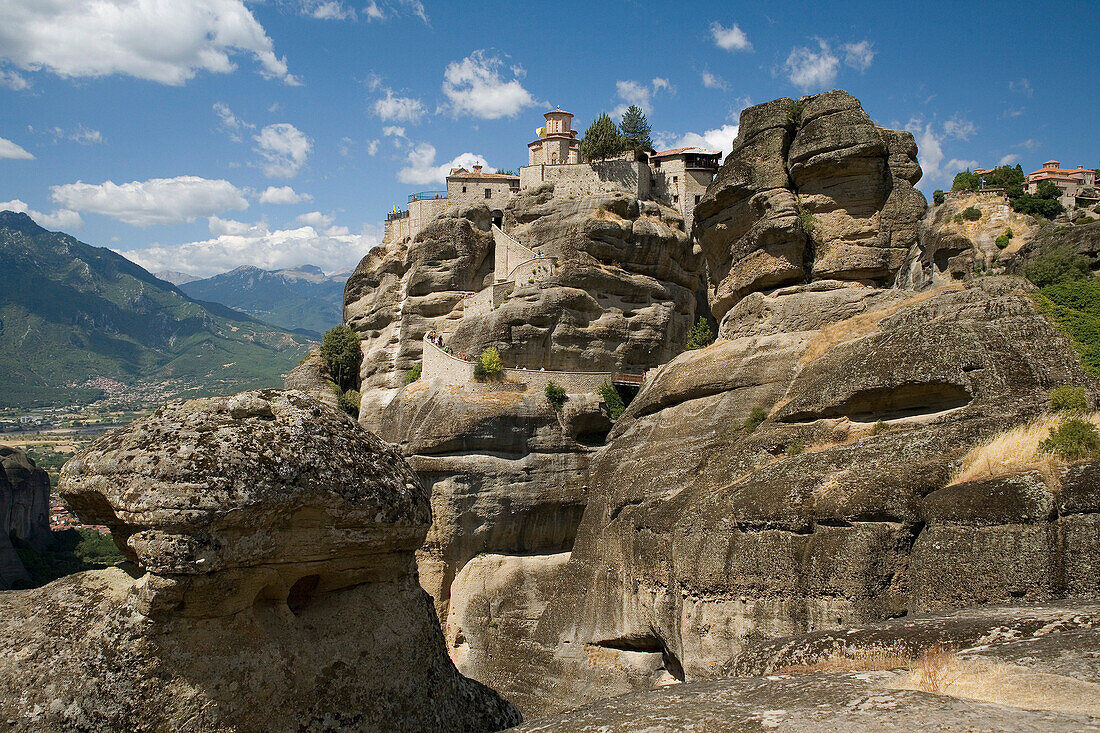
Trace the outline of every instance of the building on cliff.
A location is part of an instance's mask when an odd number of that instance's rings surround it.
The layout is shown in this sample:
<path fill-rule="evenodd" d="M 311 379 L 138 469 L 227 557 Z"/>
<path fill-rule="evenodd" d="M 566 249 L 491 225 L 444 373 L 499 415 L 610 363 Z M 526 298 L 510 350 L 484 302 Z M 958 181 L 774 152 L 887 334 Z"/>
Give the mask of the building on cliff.
<path fill-rule="evenodd" d="M 1096 175 L 1094 170 L 1085 168 L 1079 165 L 1076 169 L 1062 169 L 1058 160 L 1049 160 L 1044 163 L 1041 169 L 1028 174 L 1025 185 L 1026 191 L 1032 194 L 1036 193 L 1041 182 L 1049 181 L 1055 184 L 1062 193 L 1060 200 L 1063 206 L 1068 209 L 1077 206 L 1091 206 L 1100 202 L 1100 198 L 1094 188 Z"/>
<path fill-rule="evenodd" d="M 537 139 L 528 143 L 529 159 L 528 165 L 539 165 L 578 164 L 584 162 L 580 150 L 580 141 L 575 130 L 571 129 L 573 114 L 558 108 L 544 114 L 546 125 L 537 129 Z"/>

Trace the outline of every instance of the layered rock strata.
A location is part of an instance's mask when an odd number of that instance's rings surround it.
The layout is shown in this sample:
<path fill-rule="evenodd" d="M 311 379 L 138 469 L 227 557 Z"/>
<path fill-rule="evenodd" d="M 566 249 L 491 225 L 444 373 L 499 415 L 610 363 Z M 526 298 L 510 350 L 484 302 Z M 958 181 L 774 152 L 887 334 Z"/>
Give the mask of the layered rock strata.
<path fill-rule="evenodd" d="M 489 689 L 459 675 L 447 657 L 429 597 L 419 588 L 413 554 L 431 522 L 427 494 L 401 457 L 348 418 L 298 392 L 262 391 L 170 405 L 96 442 L 65 465 L 60 491 L 85 522 L 108 525 L 132 566 L 74 575 L 37 590 L 0 595 L 0 715 L 17 729 L 88 730 L 500 730 L 520 721 L 514 708 Z"/>

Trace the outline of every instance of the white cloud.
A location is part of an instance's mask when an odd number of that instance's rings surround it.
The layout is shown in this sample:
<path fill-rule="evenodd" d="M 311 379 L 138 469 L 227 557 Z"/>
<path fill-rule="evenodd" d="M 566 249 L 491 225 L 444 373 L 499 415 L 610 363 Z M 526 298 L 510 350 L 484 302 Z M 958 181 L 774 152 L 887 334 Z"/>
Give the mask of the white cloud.
<path fill-rule="evenodd" d="M 354 8 L 347 7 L 338 0 L 301 0 L 300 13 L 316 19 L 327 20 L 343 20 L 356 18 L 356 12 Z"/>
<path fill-rule="evenodd" d="M 211 233 L 216 236 L 229 235 L 243 235 L 253 231 L 257 231 L 262 229 L 266 226 L 261 222 L 256 224 L 249 224 L 244 222 L 212 216 L 208 218 L 208 227 Z"/>
<path fill-rule="evenodd" d="M 972 170 L 981 166 L 979 161 L 975 160 L 952 158 L 943 169 L 943 173 L 945 177 L 952 177 L 959 172 L 966 170 Z"/>
<path fill-rule="evenodd" d="M 62 77 L 94 77 L 121 74 L 170 85 L 181 85 L 200 72 L 229 73 L 236 69 L 232 56 L 249 52 L 259 64 L 261 74 L 294 85 L 300 82 L 288 72 L 285 58 L 276 57 L 272 41 L 242 0 L 190 0 L 186 2 L 155 2 L 148 0 L 41 0 L 23 3 L 18 0 L 0 3 L 0 55 L 22 70 L 46 69 Z"/>
<path fill-rule="evenodd" d="M 970 139 L 976 132 L 976 128 L 972 121 L 967 120 L 955 115 L 944 123 L 944 131 L 947 136 L 966 141 Z"/>
<path fill-rule="evenodd" d="M 220 120 L 221 125 L 225 130 L 229 132 L 230 138 L 235 142 L 242 142 L 240 134 L 244 129 L 254 129 L 255 125 L 242 120 L 236 116 L 226 104 L 222 102 L 215 102 L 212 108 Z"/>
<path fill-rule="evenodd" d="M 698 147 L 722 152 L 723 158 L 732 151 L 733 142 L 738 133 L 739 126 L 735 124 L 728 124 L 715 129 L 707 130 L 702 133 L 689 132 L 682 135 L 664 132 L 654 134 L 655 144 L 659 149 L 670 149 L 684 147 Z"/>
<path fill-rule="evenodd" d="M 727 28 L 716 21 L 711 24 L 710 30 L 714 41 L 720 48 L 729 51 L 752 51 L 752 45 L 747 38 L 746 34 L 742 31 L 736 23 Z"/>
<path fill-rule="evenodd" d="M 364 13 L 368 20 L 368 22 L 376 20 L 383 20 L 385 16 L 382 10 L 374 0 L 371 0 L 364 9 Z"/>
<path fill-rule="evenodd" d="M 386 96 L 375 101 L 372 107 L 374 114 L 384 121 L 393 121 L 417 124 L 426 111 L 422 102 L 418 99 L 410 97 L 394 96 L 392 89 L 385 89 Z"/>
<path fill-rule="evenodd" d="M 906 125 L 906 129 L 914 134 L 918 148 L 918 161 L 923 172 L 923 180 L 928 183 L 940 181 L 944 174 L 941 167 L 944 156 L 940 137 L 935 134 L 932 124 L 923 124 L 918 120 L 910 120 Z"/>
<path fill-rule="evenodd" d="M 66 208 L 81 212 L 102 214 L 132 225 L 176 224 L 193 220 L 199 217 L 209 217 L 226 211 L 247 209 L 249 205 L 242 190 L 225 180 L 186 176 L 167 179 L 154 179 L 118 184 L 108 181 L 98 185 L 79 182 L 51 187 L 52 199 Z"/>
<path fill-rule="evenodd" d="M 1007 154 L 1000 159 L 997 164 L 999 166 L 1013 165 L 1019 162 L 1020 156 L 1016 154 Z"/>
<path fill-rule="evenodd" d="M 657 92 L 663 90 L 671 93 L 675 91 L 667 79 L 656 77 L 648 85 L 643 83 L 631 80 L 621 80 L 616 82 L 617 95 L 622 101 L 612 112 L 612 116 L 621 117 L 628 107 L 632 105 L 638 106 L 644 113 L 648 114 L 652 112 L 652 101 Z"/>
<path fill-rule="evenodd" d="M 1038 140 L 1030 138 L 1018 144 L 1016 147 L 1020 147 L 1029 150 L 1035 150 L 1042 146 L 1042 143 Z"/>
<path fill-rule="evenodd" d="M 32 154 L 17 144 L 0 136 L 0 159 L 34 160 L 35 158 Z"/>
<path fill-rule="evenodd" d="M 1022 94 L 1030 99 L 1033 96 L 1034 90 L 1028 78 L 1022 78 L 1018 80 L 1013 80 L 1009 82 L 1009 88 L 1011 92 Z"/>
<path fill-rule="evenodd" d="M 296 175 L 305 163 L 312 148 L 312 141 L 294 126 L 288 123 L 277 123 L 263 127 L 259 135 L 253 136 L 258 145 L 257 150 L 264 160 L 263 170 L 267 176 L 288 178 Z"/>
<path fill-rule="evenodd" d="M 462 153 L 446 163 L 439 165 L 435 164 L 436 148 L 428 143 L 419 143 L 409 150 L 406 161 L 406 166 L 398 171 L 397 178 L 401 183 L 421 185 L 435 183 L 443 183 L 452 168 L 470 168 L 476 164 L 482 165 L 484 172 L 492 173 L 498 170 L 486 162 L 484 156 L 472 153 Z"/>
<path fill-rule="evenodd" d="M 818 50 L 805 47 L 796 47 L 792 49 L 784 65 L 791 83 L 805 91 L 816 91 L 832 85 L 836 78 L 839 65 L 839 60 L 832 52 L 826 42 L 820 40 Z"/>
<path fill-rule="evenodd" d="M 259 202 L 263 204 L 287 205 L 294 204 L 313 200 L 311 195 L 296 192 L 289 186 L 278 187 L 270 186 L 259 195 Z"/>
<path fill-rule="evenodd" d="M 720 76 L 713 74 L 708 71 L 704 71 L 701 75 L 702 82 L 704 87 L 708 88 L 725 90 L 727 87 L 727 83 Z"/>
<path fill-rule="evenodd" d="M 0 211 L 13 211 L 26 214 L 40 226 L 50 230 L 61 230 L 68 231 L 83 228 L 83 222 L 79 214 L 75 211 L 64 209 L 55 210 L 52 214 L 47 214 L 30 209 L 25 202 L 17 199 L 12 201 L 0 202 Z"/>
<path fill-rule="evenodd" d="M 876 53 L 869 41 L 864 40 L 857 43 L 852 43 L 844 44 L 842 47 L 845 52 L 845 64 L 848 66 L 861 72 L 866 71 L 870 66 Z"/>
<path fill-rule="evenodd" d="M 402 138 L 406 136 L 406 131 L 404 127 L 396 126 L 385 126 L 382 131 L 384 136 L 400 137 Z"/>
<path fill-rule="evenodd" d="M 350 234 L 345 227 L 332 227 L 321 233 L 311 226 L 271 231 L 263 222 L 251 225 L 228 221 L 223 227 L 224 231 L 207 240 L 173 245 L 156 244 L 146 249 L 119 251 L 123 255 L 151 272 L 169 269 L 183 270 L 198 276 L 207 277 L 247 264 L 270 270 L 313 264 L 330 273 L 346 271 L 354 267 L 369 250 L 381 241 L 380 227 L 365 228 L 360 234 Z"/>
<path fill-rule="evenodd" d="M 70 140 L 82 145 L 88 145 L 101 144 L 105 142 L 101 132 L 98 130 L 88 128 L 80 124 L 72 130 L 67 130 L 56 126 L 44 132 L 53 136 L 55 142 L 62 140 Z"/>
<path fill-rule="evenodd" d="M 373 156 L 377 154 L 379 148 L 380 140 L 374 139 L 367 142 L 367 151 L 368 155 Z"/>
<path fill-rule="evenodd" d="M 431 23 L 420 0 L 400 0 L 401 4 L 410 12 L 427 25 Z"/>
<path fill-rule="evenodd" d="M 29 84 L 23 76 L 14 71 L 0 69 L 0 87 L 4 87 L 12 90 L 19 91 L 27 88 Z"/>
<path fill-rule="evenodd" d="M 318 211 L 312 211 L 298 216 L 295 220 L 299 223 L 312 226 L 319 229 L 329 228 L 333 222 L 333 217 L 323 214 Z"/>
<path fill-rule="evenodd" d="M 457 117 L 464 114 L 483 119 L 497 119 L 503 117 L 513 117 L 526 108 L 540 103 L 522 86 L 517 77 L 507 81 L 501 74 L 503 63 L 501 58 L 489 55 L 478 49 L 460 61 L 451 62 L 445 69 L 442 89 L 449 102 L 444 107 Z M 512 67 L 513 77 L 520 76 L 518 67 Z"/>

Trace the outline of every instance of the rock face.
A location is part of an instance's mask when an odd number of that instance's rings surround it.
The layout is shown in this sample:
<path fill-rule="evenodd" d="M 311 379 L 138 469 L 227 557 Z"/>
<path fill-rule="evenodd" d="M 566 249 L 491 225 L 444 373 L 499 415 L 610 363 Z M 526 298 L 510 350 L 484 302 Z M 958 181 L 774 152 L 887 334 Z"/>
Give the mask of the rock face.
<path fill-rule="evenodd" d="M 1008 269 L 1015 274 L 1023 274 L 1028 263 L 1045 252 L 1056 250 L 1066 250 L 1089 259 L 1093 274 L 1100 273 L 1100 221 L 1082 225 L 1048 224 L 1043 227 L 1016 252 L 1016 256 L 1009 262 Z"/>
<path fill-rule="evenodd" d="M 1100 670 L 1096 666 L 1098 610 L 1094 602 L 1059 606 L 994 608 L 883 623 L 849 631 L 782 638 L 753 649 L 754 665 L 742 669 L 740 678 L 690 683 L 602 701 L 555 717 L 533 721 L 520 727 L 519 731 L 651 731 L 657 729 L 685 731 L 759 731 L 773 728 L 789 731 L 843 730 L 848 731 L 972 730 L 1029 731 L 1100 730 Z M 920 652 L 940 643 L 960 652 L 947 651 L 916 661 Z"/>
<path fill-rule="evenodd" d="M 876 127 L 854 97 L 838 90 L 799 99 L 781 99 L 746 109 L 741 116 L 739 132 L 732 151 L 695 210 L 694 232 L 705 253 L 712 291 L 711 310 L 720 323 L 727 311 L 749 292 L 814 279 L 839 279 L 890 284 L 918 236 L 918 222 L 925 209 L 924 197 L 912 187 L 921 177 L 912 134 Z"/>
<path fill-rule="evenodd" d="M 333 382 L 327 366 L 320 354 L 320 348 L 314 348 L 309 353 L 296 367 L 285 375 L 284 382 L 285 389 L 302 391 L 326 405 L 334 409 L 338 409 L 338 401 L 333 386 Z"/>
<path fill-rule="evenodd" d="M 429 598 L 418 586 L 413 555 L 431 522 L 427 494 L 401 457 L 346 417 L 298 392 L 265 391 L 173 404 L 102 439 L 70 461 L 62 473 L 61 493 L 84 521 L 106 524 L 134 567 L 76 574 L 38 590 L 0 595 L 0 715 L 20 729 L 239 730 L 498 730 L 519 722 L 516 710 L 492 691 L 459 675 L 447 657 Z"/>
<path fill-rule="evenodd" d="M 21 450 L 0 445 L 0 590 L 7 590 L 30 579 L 10 540 L 11 535 L 41 549 L 50 543 L 51 537 L 49 521 L 50 482 L 47 473 L 41 469 Z"/>

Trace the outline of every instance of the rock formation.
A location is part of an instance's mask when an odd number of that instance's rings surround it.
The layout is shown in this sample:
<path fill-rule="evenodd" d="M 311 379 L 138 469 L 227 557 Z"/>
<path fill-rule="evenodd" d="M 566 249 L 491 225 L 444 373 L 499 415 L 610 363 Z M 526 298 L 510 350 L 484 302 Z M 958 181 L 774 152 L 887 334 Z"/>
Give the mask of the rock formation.
<path fill-rule="evenodd" d="M 306 357 L 293 369 L 284 376 L 285 389 L 302 391 L 326 405 L 334 409 L 339 407 L 333 381 L 326 364 L 320 353 L 320 349 L 317 347 L 310 350 Z"/>
<path fill-rule="evenodd" d="M 17 587 L 30 579 L 10 539 L 12 535 L 40 550 L 50 543 L 51 537 L 49 521 L 50 481 L 46 472 L 41 469 L 22 450 L 0 445 L 0 590 Z"/>
<path fill-rule="evenodd" d="M 401 457 L 346 417 L 298 392 L 262 391 L 172 404 L 96 442 L 65 465 L 60 492 L 84 521 L 107 524 L 133 567 L 76 574 L 37 590 L 0 595 L 0 717 L 25 730 L 500 730 L 520 721 L 514 708 L 490 690 L 458 674 L 447 657 L 429 598 L 418 585 L 413 553 L 421 545 L 430 521 L 429 497 Z"/>

